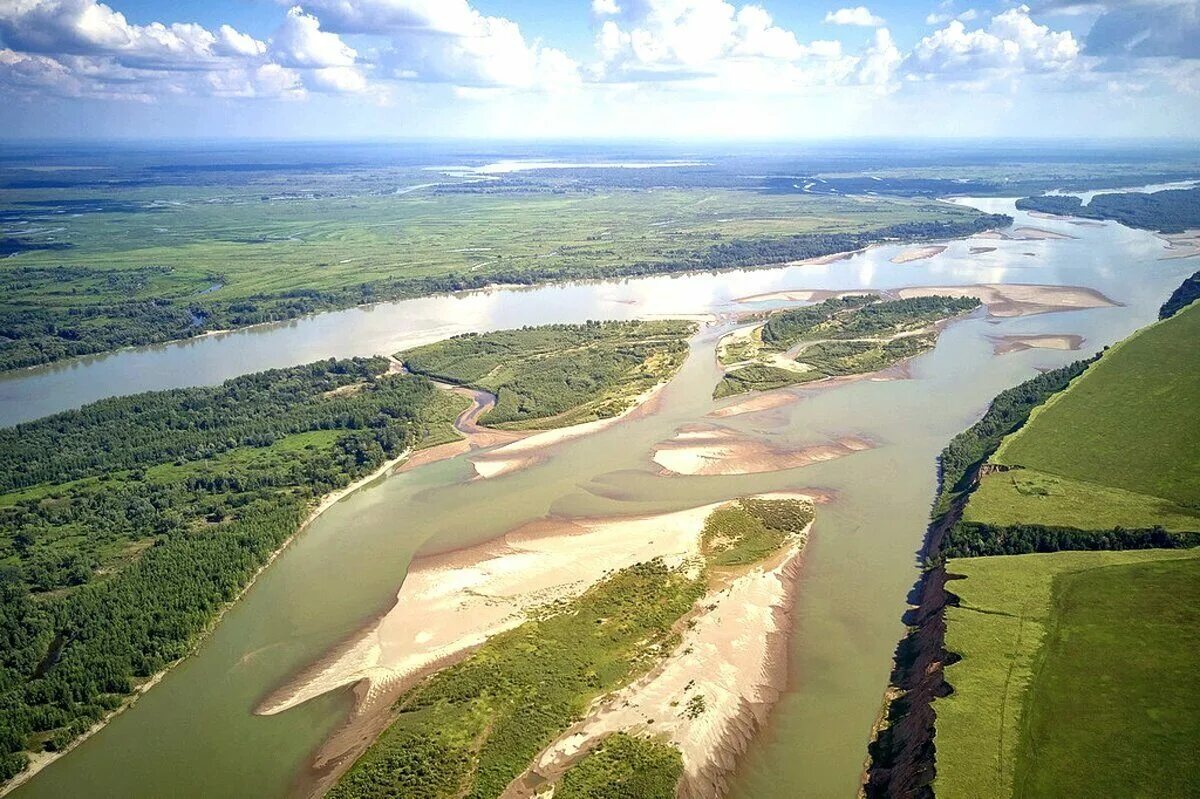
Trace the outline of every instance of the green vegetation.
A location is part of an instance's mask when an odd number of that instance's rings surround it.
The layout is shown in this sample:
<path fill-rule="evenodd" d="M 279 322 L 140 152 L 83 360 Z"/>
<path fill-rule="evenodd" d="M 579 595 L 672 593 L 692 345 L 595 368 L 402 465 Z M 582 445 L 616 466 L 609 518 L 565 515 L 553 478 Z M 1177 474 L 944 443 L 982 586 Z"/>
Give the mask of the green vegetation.
<path fill-rule="evenodd" d="M 1163 233 L 1180 233 L 1190 228 L 1200 227 L 1200 188 L 1166 190 L 1150 193 L 1135 192 L 1102 194 L 1097 195 L 1085 206 L 1080 198 L 1075 196 L 1044 195 L 1017 200 L 1017 209 L 1103 220 L 1114 220 L 1131 227 L 1153 230 Z"/>
<path fill-rule="evenodd" d="M 973 498 L 967 509 L 966 520 L 995 525 L 1056 524 L 1084 529 L 1103 529 L 1117 525 L 1137 528 L 1166 527 L 1200 532 L 1200 430 L 1195 423 L 1195 410 L 1200 401 L 1200 358 L 1193 343 L 1200 338 L 1200 307 L 1193 306 L 1168 319 L 1146 328 L 1106 352 L 1083 376 L 1032 414 L 1025 426 L 1004 441 L 990 461 L 1005 470 L 985 475 L 978 508 Z"/>
<path fill-rule="evenodd" d="M 674 375 L 688 353 L 686 339 L 695 329 L 692 323 L 668 321 L 654 322 L 633 321 L 627 322 L 592 322 L 582 325 L 554 325 L 482 334 L 465 334 L 399 354 L 410 371 L 443 381 L 484 390 L 497 395 L 497 404 L 482 417 L 483 423 L 504 428 L 559 427 L 618 415 L 629 408 L 637 396 Z"/>
<path fill-rule="evenodd" d="M 592 699 L 630 681 L 672 648 L 676 635 L 674 626 L 704 592 L 703 583 L 655 561 L 621 570 L 547 618 L 526 623 L 492 639 L 467 660 L 440 673 L 413 689 L 398 703 L 396 720 L 340 781 L 329 797 L 420 796 L 497 797 L 527 766 L 534 756 L 579 717 Z"/>
<path fill-rule="evenodd" d="M 651 738 L 617 733 L 608 737 L 595 749 L 568 770 L 555 787 L 554 796 L 558 799 L 675 799 L 677 784 L 683 772 L 682 758 L 678 750 L 668 744 Z"/>
<path fill-rule="evenodd" d="M 939 296 L 883 301 L 876 295 L 857 295 L 826 300 L 820 303 L 772 313 L 763 326 L 748 337 L 738 332 L 727 337 L 730 343 L 719 348 L 720 362 L 729 367 L 713 393 L 716 398 L 752 391 L 765 391 L 831 377 L 875 372 L 934 348 L 938 334 L 930 326 L 939 321 L 979 307 L 978 299 Z M 743 365 L 730 362 L 750 357 L 755 359 Z"/>
<path fill-rule="evenodd" d="M 1180 286 L 1174 291 L 1169 299 L 1160 309 L 1160 319 L 1169 318 L 1190 305 L 1200 298 L 1200 270 L 1184 280 Z"/>
<path fill-rule="evenodd" d="M 1006 224 L 1010 220 L 936 202 L 898 198 L 779 195 L 723 188 L 595 189 L 568 185 L 454 186 L 458 179 L 419 169 L 279 173 L 265 169 L 248 174 L 214 172 L 205 182 L 181 172 L 176 185 L 163 185 L 161 173 L 148 185 L 70 185 L 0 189 L 0 218 L 24 233 L 0 267 L 0 371 L 126 346 L 160 342 L 358 304 L 487 286 L 767 265 L 859 248 L 873 242 L 955 237 Z"/>
<path fill-rule="evenodd" d="M 815 513 L 810 505 L 790 500 L 743 499 L 734 504 L 717 509 L 706 520 L 702 536 L 702 549 L 709 564 L 715 567 L 741 566 L 756 563 L 781 549 L 784 543 L 810 524 Z"/>
<path fill-rule="evenodd" d="M 386 374 L 386 359 L 330 361 L 248 375 L 217 386 L 148 393 L 99 402 L 0 432 L 0 642 L 0 778 L 8 778 L 25 767 L 25 749 L 59 750 L 126 700 L 139 684 L 186 653 L 221 610 L 296 529 L 316 499 L 367 474 L 407 449 L 445 441 L 455 435 L 450 423 L 465 403 L 418 377 Z"/>
<path fill-rule="evenodd" d="M 1116 796 L 1183 796 L 1200 775 L 1194 742 L 1199 728 L 1193 675 L 1200 664 L 1199 612 L 1200 550 L 1141 550 L 1122 552 L 1066 552 L 953 560 L 950 570 L 967 578 L 951 584 L 960 604 L 946 609 L 946 647 L 963 658 L 946 669 L 954 693 L 937 700 L 937 773 L 933 791 L 944 798 L 1075 795 Z"/>
<path fill-rule="evenodd" d="M 592 701 L 643 674 L 674 649 L 679 639 L 678 626 L 708 588 L 707 576 L 655 560 L 619 570 L 574 599 L 555 604 L 513 630 L 495 636 L 465 660 L 430 677 L 407 692 L 394 706 L 394 721 L 348 771 L 328 795 L 334 799 L 381 797 L 497 797 L 526 769 L 535 756 L 579 718 Z M 625 737 L 608 737 L 601 748 L 569 770 L 562 783 L 567 796 L 671 796 L 681 767 L 678 752 L 667 745 Z M 808 525 L 813 513 L 810 503 L 793 500 L 744 500 L 711 513 L 702 534 L 707 568 L 747 565 L 769 556 Z M 593 793 L 611 787 L 597 782 L 612 777 L 614 793 Z M 705 708 L 689 703 L 689 708 L 700 714 Z"/>

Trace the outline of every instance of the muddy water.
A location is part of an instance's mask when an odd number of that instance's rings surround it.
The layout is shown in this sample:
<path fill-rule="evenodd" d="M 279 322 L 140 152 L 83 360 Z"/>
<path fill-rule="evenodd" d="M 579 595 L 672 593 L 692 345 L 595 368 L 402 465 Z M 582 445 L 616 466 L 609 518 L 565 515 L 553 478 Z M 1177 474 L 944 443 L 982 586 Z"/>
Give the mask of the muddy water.
<path fill-rule="evenodd" d="M 492 480 L 473 480 L 462 457 L 382 479 L 329 510 L 279 558 L 201 648 L 128 712 L 17 792 L 16 796 L 273 797 L 304 790 L 306 758 L 348 710 L 348 691 L 330 695 L 275 717 L 254 717 L 252 707 L 272 688 L 390 606 L 412 556 L 480 541 L 547 514 L 588 515 L 677 509 L 751 493 L 812 487 L 836 491 L 836 500 L 821 508 L 807 555 L 789 666 L 790 687 L 736 776 L 734 797 L 852 796 L 885 681 L 934 485 L 933 458 L 948 438 L 979 415 L 992 395 L 1044 368 L 1057 366 L 1123 337 L 1155 317 L 1158 305 L 1196 264 L 1195 260 L 1157 261 L 1163 244 L 1152 236 L 1113 225 L 1085 226 L 1018 216 L 1018 224 L 1070 233 L 1072 240 L 956 242 L 936 258 L 905 265 L 888 263 L 901 248 L 882 248 L 837 264 L 433 298 L 347 312 L 171 347 L 122 353 L 82 364 L 27 374 L 0 384 L 7 419 L 31 417 L 108 393 L 218 380 L 236 373 L 331 355 L 369 354 L 464 330 L 553 321 L 724 312 L 743 308 L 733 298 L 782 289 L 886 287 L 987 282 L 1055 283 L 1095 287 L 1124 306 L 996 321 L 979 312 L 948 327 L 935 350 L 911 363 L 911 380 L 854 383 L 831 390 L 808 390 L 792 405 L 719 422 L 778 444 L 807 445 L 851 434 L 872 439 L 878 448 L 797 470 L 747 476 L 663 477 L 649 460 L 653 445 L 716 408 L 709 396 L 718 376 L 712 349 L 725 324 L 704 327 L 680 375 L 665 389 L 654 412 L 560 447 L 545 464 Z M 1033 349 L 996 357 L 989 336 L 1016 334 L 1082 334 L 1083 354 Z M 1011 212 L 1011 200 L 972 201 L 972 205 Z M 969 246 L 997 246 L 994 252 L 969 255 Z"/>

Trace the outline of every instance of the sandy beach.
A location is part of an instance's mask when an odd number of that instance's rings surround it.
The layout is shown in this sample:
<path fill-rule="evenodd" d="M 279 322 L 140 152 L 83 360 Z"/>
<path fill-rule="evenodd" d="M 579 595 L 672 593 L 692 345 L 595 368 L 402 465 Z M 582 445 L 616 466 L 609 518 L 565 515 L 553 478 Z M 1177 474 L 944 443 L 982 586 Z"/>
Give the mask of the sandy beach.
<path fill-rule="evenodd" d="M 834 459 L 872 448 L 871 442 L 857 437 L 845 437 L 824 443 L 791 448 L 774 445 L 745 435 L 733 429 L 711 425 L 689 425 L 679 431 L 673 438 L 657 445 L 651 459 L 661 467 L 665 475 L 745 475 L 799 468 L 815 463 Z"/>
<path fill-rule="evenodd" d="M 963 286 L 929 286 L 901 288 L 890 293 L 902 298 L 941 295 L 976 297 L 987 307 L 990 316 L 1004 318 L 1072 310 L 1107 307 L 1116 307 L 1118 304 L 1094 289 L 1068 286 L 1024 284 L 979 284 Z"/>
<path fill-rule="evenodd" d="M 898 254 L 890 259 L 891 263 L 900 264 L 921 260 L 930 259 L 942 253 L 947 249 L 947 245 L 932 245 L 908 249 Z"/>
<path fill-rule="evenodd" d="M 517 779 L 504 794 L 504 799 L 526 799 L 534 795 L 531 785 L 555 779 L 608 735 L 617 732 L 661 736 L 682 752 L 684 772 L 677 796 L 687 799 L 699 799 L 722 795 L 738 758 L 743 754 L 784 687 L 788 637 L 793 628 L 791 613 L 793 588 L 801 570 L 803 550 L 812 524 L 786 551 L 740 575 L 730 575 L 707 594 L 689 620 L 675 651 L 649 674 L 597 701 L 586 716 L 543 751 L 529 770 L 538 780 Z"/>
<path fill-rule="evenodd" d="M 266 697 L 254 711 L 260 715 L 274 715 L 343 686 L 354 685 L 355 708 L 346 724 L 325 742 L 314 758 L 313 768 L 320 776 L 318 790 L 326 789 L 387 725 L 392 703 L 418 680 L 461 659 L 496 634 L 520 625 L 534 612 L 552 602 L 573 599 L 616 570 L 660 557 L 672 568 L 701 563 L 700 540 L 705 520 L 723 501 L 667 513 L 607 518 L 548 518 L 519 527 L 500 538 L 472 547 L 413 561 L 391 609 L 356 632 L 327 654 Z M 814 499 L 812 494 L 763 495 L 773 498 Z"/>
<path fill-rule="evenodd" d="M 1080 349 L 1084 340 L 1082 336 L 1071 334 L 1047 334 L 1045 335 L 1014 335 L 990 337 L 996 354 L 1004 354 L 1032 349 L 1047 349 L 1071 351 L 1076 351 Z"/>

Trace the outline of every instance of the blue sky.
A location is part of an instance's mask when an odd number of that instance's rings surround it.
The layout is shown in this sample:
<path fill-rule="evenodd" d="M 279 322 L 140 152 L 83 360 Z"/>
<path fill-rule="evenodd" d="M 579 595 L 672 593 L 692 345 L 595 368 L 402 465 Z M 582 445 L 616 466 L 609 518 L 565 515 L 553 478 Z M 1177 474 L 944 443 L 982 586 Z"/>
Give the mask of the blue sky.
<path fill-rule="evenodd" d="M 0 137 L 141 137 L 388 138 L 413 137 L 767 139 L 900 136 L 985 137 L 1195 137 L 1200 129 L 1200 0 L 880 0 L 868 3 L 707 0 L 91 0 L 0 0 Z"/>

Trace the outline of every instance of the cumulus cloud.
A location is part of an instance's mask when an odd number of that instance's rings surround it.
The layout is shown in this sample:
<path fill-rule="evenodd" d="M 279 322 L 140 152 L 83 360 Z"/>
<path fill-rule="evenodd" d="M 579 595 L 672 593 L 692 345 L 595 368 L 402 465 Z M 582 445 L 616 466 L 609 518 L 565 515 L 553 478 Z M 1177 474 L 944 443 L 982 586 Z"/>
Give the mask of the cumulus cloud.
<path fill-rule="evenodd" d="M 989 78 L 1009 78 L 1025 73 L 1045 73 L 1065 70 L 1078 63 L 1081 47 L 1070 31 L 1054 31 L 1031 20 L 1028 6 L 1020 6 L 993 17 L 987 26 L 970 30 L 958 19 L 921 40 L 905 60 L 904 69 L 912 77 L 924 79 L 943 79 L 953 81 L 976 81 Z"/>
<path fill-rule="evenodd" d="M 320 22 L 316 17 L 306 13 L 301 7 L 295 6 L 289 10 L 284 22 L 279 28 L 272 39 L 269 50 L 273 61 L 284 66 L 307 68 L 346 67 L 353 65 L 357 57 L 356 51 L 342 41 L 337 34 L 321 30 Z"/>
<path fill-rule="evenodd" d="M 874 14 L 865 6 L 858 6 L 853 8 L 842 8 L 835 11 L 827 12 L 823 22 L 840 25 L 871 27 L 880 27 L 886 24 L 884 19 Z"/>
<path fill-rule="evenodd" d="M 390 45 L 379 58 L 392 77 L 467 87 L 546 90 L 569 88 L 580 83 L 579 65 L 563 51 L 525 38 L 517 23 L 503 17 L 483 15 L 464 0 L 311 0 L 304 4 L 305 9 L 319 16 L 325 29 L 337 32 L 381 35 L 390 38 Z M 620 10 L 616 2 L 598 2 L 598 13 Z"/>

